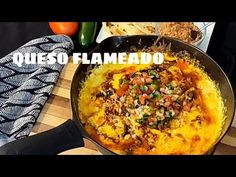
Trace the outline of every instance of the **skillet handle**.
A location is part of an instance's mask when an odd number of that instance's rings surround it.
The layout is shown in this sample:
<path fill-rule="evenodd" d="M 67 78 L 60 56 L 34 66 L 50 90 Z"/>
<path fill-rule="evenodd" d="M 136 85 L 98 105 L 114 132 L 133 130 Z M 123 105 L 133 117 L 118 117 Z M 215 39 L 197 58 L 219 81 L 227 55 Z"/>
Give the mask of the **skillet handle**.
<path fill-rule="evenodd" d="M 84 146 L 84 142 L 82 137 L 77 126 L 72 120 L 69 120 L 57 127 L 42 133 L 17 140 L 14 141 L 6 144 L 1 147 L 0 148 L 0 155 L 51 155 L 55 155 L 64 151 L 67 150 L 78 147 L 82 147 Z"/>

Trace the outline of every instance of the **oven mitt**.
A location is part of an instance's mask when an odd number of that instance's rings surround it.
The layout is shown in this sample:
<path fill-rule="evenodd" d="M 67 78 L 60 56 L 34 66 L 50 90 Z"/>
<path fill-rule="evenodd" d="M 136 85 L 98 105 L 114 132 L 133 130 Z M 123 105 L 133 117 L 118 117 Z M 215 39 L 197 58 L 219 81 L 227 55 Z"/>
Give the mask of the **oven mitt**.
<path fill-rule="evenodd" d="M 44 105 L 52 91 L 55 84 L 63 67 L 63 65 L 57 63 L 52 65 L 46 64 L 22 64 L 22 68 L 13 63 L 12 57 L 15 52 L 28 53 L 36 53 L 41 52 L 45 53 L 56 52 L 54 53 L 64 52 L 68 54 L 73 50 L 74 46 L 72 41 L 69 37 L 62 35 L 54 35 L 52 36 L 48 36 L 36 39 L 29 42 L 8 55 L 0 59 L 0 146 L 1 146 L 16 139 L 23 138 L 24 136 L 28 136 L 40 113 Z"/>

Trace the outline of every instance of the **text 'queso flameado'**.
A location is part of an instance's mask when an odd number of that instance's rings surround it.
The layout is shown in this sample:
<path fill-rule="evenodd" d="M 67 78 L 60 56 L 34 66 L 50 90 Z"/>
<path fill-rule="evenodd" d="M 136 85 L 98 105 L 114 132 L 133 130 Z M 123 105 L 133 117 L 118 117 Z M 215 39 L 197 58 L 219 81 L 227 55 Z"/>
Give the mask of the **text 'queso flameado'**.
<path fill-rule="evenodd" d="M 140 52 L 128 53 L 123 52 L 121 53 L 92 53 L 90 58 L 87 53 L 73 53 L 72 55 L 73 63 L 76 64 L 82 62 L 82 64 L 151 64 L 149 63 L 161 64 L 164 62 L 164 58 L 163 54 L 159 52 L 153 53 Z M 12 58 L 14 63 L 21 68 L 23 64 L 56 64 L 54 63 L 64 64 L 68 63 L 69 59 L 68 53 L 19 53 L 14 53 Z"/>

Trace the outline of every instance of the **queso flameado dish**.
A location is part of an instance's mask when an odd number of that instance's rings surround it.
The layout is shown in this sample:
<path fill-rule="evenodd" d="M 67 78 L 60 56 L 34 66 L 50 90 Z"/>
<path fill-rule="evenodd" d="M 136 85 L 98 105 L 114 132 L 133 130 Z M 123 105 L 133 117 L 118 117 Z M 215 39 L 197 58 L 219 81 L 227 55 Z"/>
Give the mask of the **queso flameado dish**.
<path fill-rule="evenodd" d="M 216 85 L 198 64 L 197 62 L 183 55 L 164 53 L 164 63 L 160 65 L 151 64 L 147 65 L 137 65 L 133 64 L 125 65 L 115 65 L 111 64 L 101 65 L 92 69 L 89 75 L 85 81 L 79 95 L 79 114 L 81 121 L 89 135 L 100 144 L 111 151 L 120 154 L 204 154 L 210 149 L 220 134 L 224 121 L 224 105 L 219 90 Z"/>

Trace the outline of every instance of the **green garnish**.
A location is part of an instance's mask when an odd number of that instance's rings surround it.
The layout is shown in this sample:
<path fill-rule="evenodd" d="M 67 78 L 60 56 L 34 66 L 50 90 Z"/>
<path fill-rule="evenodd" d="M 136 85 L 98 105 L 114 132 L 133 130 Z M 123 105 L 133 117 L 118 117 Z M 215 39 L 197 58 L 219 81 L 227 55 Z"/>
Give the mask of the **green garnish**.
<path fill-rule="evenodd" d="M 121 78 L 120 80 L 119 78 L 119 83 L 120 85 L 124 84 L 129 83 L 129 80 Z"/>
<path fill-rule="evenodd" d="M 171 84 L 167 84 L 166 87 L 170 90 L 174 90 L 174 86 Z"/>
<path fill-rule="evenodd" d="M 141 87 L 140 85 L 140 90 L 144 92 L 148 90 L 148 86 L 144 85 L 142 85 Z"/>
<path fill-rule="evenodd" d="M 140 118 L 141 119 L 136 119 L 136 122 L 140 124 L 142 124 L 146 121 L 144 119 Z"/>
<path fill-rule="evenodd" d="M 159 77 L 158 73 L 154 70 L 150 70 L 149 69 L 148 74 L 156 77 L 156 78 L 160 78 Z"/>
<path fill-rule="evenodd" d="M 157 91 L 156 91 L 152 93 L 151 92 L 150 97 L 155 99 L 157 98 L 160 98 L 160 93 Z"/>
<path fill-rule="evenodd" d="M 165 113 L 165 117 L 168 118 L 173 118 L 174 116 L 174 112 L 172 111 L 166 111 Z"/>
<path fill-rule="evenodd" d="M 144 120 L 148 119 L 149 115 L 148 114 L 144 114 L 143 117 L 143 119 L 146 119 Z"/>
<path fill-rule="evenodd" d="M 124 80 L 125 79 L 119 79 L 119 83 L 120 85 L 123 84 Z"/>
<path fill-rule="evenodd" d="M 132 90 L 133 90 L 137 89 L 137 85 L 136 84 L 132 85 L 131 91 Z"/>
<path fill-rule="evenodd" d="M 138 99 L 139 101 L 139 95 L 137 95 L 139 94 L 135 95 L 134 99 Z"/>

